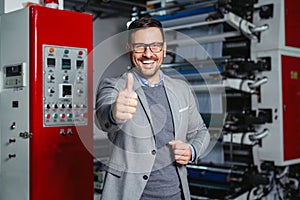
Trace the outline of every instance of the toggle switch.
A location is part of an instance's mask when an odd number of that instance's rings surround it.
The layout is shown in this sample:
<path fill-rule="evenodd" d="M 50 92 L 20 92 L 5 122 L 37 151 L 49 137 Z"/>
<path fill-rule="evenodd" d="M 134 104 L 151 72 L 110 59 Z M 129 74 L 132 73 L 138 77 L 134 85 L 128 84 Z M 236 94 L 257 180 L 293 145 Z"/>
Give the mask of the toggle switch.
<path fill-rule="evenodd" d="M 69 135 L 73 135 L 73 133 L 71 129 L 68 129 L 67 132 Z"/>
<path fill-rule="evenodd" d="M 63 76 L 63 80 L 66 81 L 70 80 L 69 79 L 69 77 L 70 76 L 67 75 Z"/>
<path fill-rule="evenodd" d="M 81 76 L 78 76 L 77 78 L 78 82 L 80 82 L 84 80 L 85 79 Z"/>
<path fill-rule="evenodd" d="M 11 130 L 12 128 L 12 130 L 16 128 L 16 123 L 14 121 L 10 127 Z"/>
<path fill-rule="evenodd" d="M 66 134 L 64 130 L 65 129 L 60 129 L 60 134 L 63 136 L 67 135 Z"/>
<path fill-rule="evenodd" d="M 51 95 L 52 94 L 56 92 L 55 91 L 53 88 L 49 88 L 48 91 Z"/>
<path fill-rule="evenodd" d="M 79 94 L 83 94 L 83 90 L 82 89 L 78 89 L 77 92 Z"/>
<path fill-rule="evenodd" d="M 48 78 L 49 81 L 51 81 L 55 80 L 55 77 L 53 75 L 49 75 Z"/>

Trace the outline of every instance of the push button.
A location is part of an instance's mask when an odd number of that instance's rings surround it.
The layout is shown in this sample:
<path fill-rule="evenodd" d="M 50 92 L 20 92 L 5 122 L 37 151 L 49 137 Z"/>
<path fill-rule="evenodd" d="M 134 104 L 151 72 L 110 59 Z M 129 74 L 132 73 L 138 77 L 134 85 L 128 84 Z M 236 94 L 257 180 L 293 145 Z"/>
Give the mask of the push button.
<path fill-rule="evenodd" d="M 147 180 L 148 178 L 147 174 L 146 176 L 145 174 L 143 177 L 144 180 Z"/>

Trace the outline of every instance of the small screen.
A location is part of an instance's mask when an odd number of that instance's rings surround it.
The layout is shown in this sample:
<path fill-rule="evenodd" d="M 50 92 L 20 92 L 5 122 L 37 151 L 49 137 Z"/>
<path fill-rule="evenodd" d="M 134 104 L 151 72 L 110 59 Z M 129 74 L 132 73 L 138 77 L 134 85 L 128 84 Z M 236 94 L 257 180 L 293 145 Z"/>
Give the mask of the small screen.
<path fill-rule="evenodd" d="M 56 64 L 55 58 L 47 58 L 47 66 L 50 67 L 55 67 L 55 63 Z"/>
<path fill-rule="evenodd" d="M 67 97 L 71 97 L 72 95 L 72 85 L 63 85 L 62 88 L 62 96 L 63 98 Z"/>
<path fill-rule="evenodd" d="M 71 68 L 71 59 L 62 59 L 62 69 L 65 70 L 70 70 Z"/>
<path fill-rule="evenodd" d="M 82 60 L 78 60 L 77 59 L 76 64 L 77 69 L 80 69 L 84 68 L 84 61 Z"/>
<path fill-rule="evenodd" d="M 22 65 L 17 65 L 15 66 L 10 66 L 6 67 L 6 77 L 19 76 L 22 74 Z"/>

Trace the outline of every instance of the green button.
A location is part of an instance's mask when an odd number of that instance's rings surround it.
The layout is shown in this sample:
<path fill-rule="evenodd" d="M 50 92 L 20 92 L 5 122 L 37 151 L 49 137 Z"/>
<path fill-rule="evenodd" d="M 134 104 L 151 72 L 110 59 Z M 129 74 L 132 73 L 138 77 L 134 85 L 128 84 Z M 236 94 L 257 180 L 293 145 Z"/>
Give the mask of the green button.
<path fill-rule="evenodd" d="M 53 118 L 56 119 L 58 118 L 58 114 L 53 114 Z"/>
<path fill-rule="evenodd" d="M 72 118 L 73 116 L 70 112 L 68 115 L 68 118 Z"/>
<path fill-rule="evenodd" d="M 69 53 L 69 50 L 64 50 L 64 53 L 67 54 Z"/>

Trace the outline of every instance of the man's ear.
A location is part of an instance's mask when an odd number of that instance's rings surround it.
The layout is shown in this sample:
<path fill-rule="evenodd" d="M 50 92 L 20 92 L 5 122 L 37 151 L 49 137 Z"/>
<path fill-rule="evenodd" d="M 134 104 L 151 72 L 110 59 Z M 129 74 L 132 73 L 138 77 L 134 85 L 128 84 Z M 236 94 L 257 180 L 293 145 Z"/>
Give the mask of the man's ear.
<path fill-rule="evenodd" d="M 162 56 L 166 57 L 167 47 L 166 43 L 165 41 L 163 47 L 164 55 Z"/>

